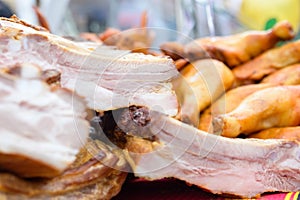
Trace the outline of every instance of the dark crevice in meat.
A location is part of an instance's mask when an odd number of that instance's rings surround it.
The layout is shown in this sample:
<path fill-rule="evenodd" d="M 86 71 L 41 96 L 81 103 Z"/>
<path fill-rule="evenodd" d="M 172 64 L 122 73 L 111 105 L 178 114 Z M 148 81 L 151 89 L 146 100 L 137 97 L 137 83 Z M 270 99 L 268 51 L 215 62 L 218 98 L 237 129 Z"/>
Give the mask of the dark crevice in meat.
<path fill-rule="evenodd" d="M 117 120 L 117 125 L 128 135 L 136 136 L 147 139 L 154 140 L 153 135 L 148 131 L 144 131 L 147 130 L 143 127 L 146 127 L 150 122 L 150 113 L 148 109 L 148 108 L 140 106 L 131 106 L 128 108 L 123 110 L 118 121 Z"/>
<path fill-rule="evenodd" d="M 106 143 L 107 144 L 109 144 L 114 143 L 112 144 L 119 146 L 117 147 L 123 148 L 125 143 L 126 143 L 125 133 L 123 132 L 117 131 L 116 128 L 117 128 L 115 120 L 112 114 L 112 111 L 107 111 L 102 113 L 96 112 L 95 111 L 95 116 L 90 119 L 90 126 L 91 124 L 90 133 L 90 137 L 93 139 L 98 139 Z"/>
<path fill-rule="evenodd" d="M 142 126 L 146 126 L 150 121 L 149 111 L 148 109 L 144 107 L 130 106 L 129 108 L 129 112 L 131 120 L 132 120 L 137 124 Z"/>
<path fill-rule="evenodd" d="M 144 127 L 150 123 L 150 112 L 148 108 L 141 106 L 130 106 L 127 108 L 123 108 L 111 111 L 106 111 L 102 113 L 96 112 L 94 117 L 89 121 L 92 127 L 90 135 L 93 139 L 98 139 L 107 143 L 111 142 L 121 148 L 125 148 L 127 141 L 127 137 L 131 136 L 135 136 L 150 140 L 154 142 L 155 138 L 149 131 L 145 131 Z"/>
<path fill-rule="evenodd" d="M 49 69 L 42 71 L 41 78 L 41 79 L 50 85 L 52 84 L 56 84 L 59 85 L 61 77 L 61 73 L 57 70 L 53 69 Z"/>

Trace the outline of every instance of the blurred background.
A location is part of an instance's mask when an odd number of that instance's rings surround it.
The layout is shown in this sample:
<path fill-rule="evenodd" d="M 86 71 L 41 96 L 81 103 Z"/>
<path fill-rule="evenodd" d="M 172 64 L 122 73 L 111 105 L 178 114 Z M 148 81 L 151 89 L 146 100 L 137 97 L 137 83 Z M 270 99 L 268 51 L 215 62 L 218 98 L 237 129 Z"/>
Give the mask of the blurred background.
<path fill-rule="evenodd" d="M 0 6 L 0 12 L 1 16 L 8 16 L 14 13 L 20 18 L 34 24 L 38 24 L 38 20 L 32 8 L 33 5 L 37 5 L 46 18 L 53 33 L 61 35 L 76 36 L 82 32 L 89 32 L 100 33 L 109 27 L 117 28 L 123 30 L 130 28 L 139 27 L 141 16 L 143 11 L 147 11 L 148 15 L 148 22 L 147 26 L 176 31 L 181 34 L 175 34 L 168 32 L 159 35 L 164 41 L 181 40 L 182 35 L 194 38 L 209 36 L 219 36 L 232 34 L 251 29 L 259 30 L 268 29 L 278 21 L 286 19 L 292 23 L 295 30 L 299 30 L 300 16 L 300 0 L 191 0 L 86 0 L 2 0 Z"/>

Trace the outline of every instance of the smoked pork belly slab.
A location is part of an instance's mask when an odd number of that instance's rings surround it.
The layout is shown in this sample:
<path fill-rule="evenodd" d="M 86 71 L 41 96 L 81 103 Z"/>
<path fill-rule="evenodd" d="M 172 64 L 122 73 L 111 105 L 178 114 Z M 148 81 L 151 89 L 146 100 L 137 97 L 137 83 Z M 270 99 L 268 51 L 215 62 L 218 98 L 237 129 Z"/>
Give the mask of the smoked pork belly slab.
<path fill-rule="evenodd" d="M 210 191 L 216 194 L 227 194 L 250 198 L 266 192 L 283 191 L 281 192 L 300 191 L 300 146 L 298 141 L 267 139 L 268 140 L 250 139 L 233 139 L 215 135 L 204 132 L 174 119 L 156 112 L 152 112 L 150 121 L 147 126 L 143 127 L 143 131 L 151 133 L 156 138 L 155 142 L 136 137 L 129 138 L 127 142 L 127 150 L 123 150 L 127 154 L 128 160 L 136 176 L 152 180 L 160 179 L 168 177 L 173 177 L 182 180 Z"/>
<path fill-rule="evenodd" d="M 89 133 L 89 124 L 86 118 L 86 105 L 83 99 L 68 90 L 57 87 L 52 88 L 36 77 L 32 76 L 31 72 L 26 70 L 21 73 L 28 78 L 11 76 L 7 74 L 0 74 L 0 171 L 8 171 L 16 174 L 22 177 L 52 177 L 58 175 L 70 165 L 75 159 L 77 154 L 86 141 Z"/>
<path fill-rule="evenodd" d="M 49 179 L 24 179 L 12 174 L 0 172 L 0 199 L 19 200 L 46 200 L 50 199 L 71 200 L 75 199 L 86 200 L 106 200 L 110 199 L 119 192 L 127 176 L 127 172 L 124 172 L 128 165 L 126 161 L 123 157 L 120 150 L 111 149 L 105 144 L 100 141 L 88 139 L 85 146 L 82 147 L 76 156 L 76 160 L 60 175 Z"/>
<path fill-rule="evenodd" d="M 38 65 L 44 70 L 51 69 L 55 69 L 61 72 L 61 86 L 75 91 L 80 95 L 85 97 L 90 108 L 96 110 L 111 110 L 132 105 L 143 105 L 155 110 L 171 115 L 176 115 L 177 111 L 177 100 L 171 84 L 171 79 L 178 74 L 172 60 L 166 57 L 161 57 L 134 53 L 114 49 L 99 45 L 97 48 L 93 45 L 87 45 L 86 43 L 74 42 L 27 24 L 16 17 L 10 18 L 0 18 L 0 67 L 12 66 L 22 63 L 29 63 Z"/>

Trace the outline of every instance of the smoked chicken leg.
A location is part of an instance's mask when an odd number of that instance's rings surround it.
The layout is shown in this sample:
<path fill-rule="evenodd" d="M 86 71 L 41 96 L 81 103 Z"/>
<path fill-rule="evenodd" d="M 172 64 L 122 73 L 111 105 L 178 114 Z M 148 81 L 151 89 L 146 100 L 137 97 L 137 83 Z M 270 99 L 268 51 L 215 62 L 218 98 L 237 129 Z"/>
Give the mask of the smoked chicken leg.
<path fill-rule="evenodd" d="M 249 136 L 250 138 L 267 139 L 283 139 L 296 140 L 300 141 L 300 126 L 296 126 L 294 127 L 288 127 L 272 128 L 264 130 L 254 134 L 252 134 Z"/>
<path fill-rule="evenodd" d="M 180 118 L 185 122 L 193 125 L 198 127 L 199 120 L 199 116 L 200 112 L 208 106 L 219 97 L 228 89 L 233 85 L 234 79 L 233 75 L 229 69 L 222 63 L 216 60 L 208 59 L 204 59 L 192 63 L 184 68 L 181 72 L 182 76 L 174 81 L 174 89 L 177 95 L 179 101 L 181 105 L 181 109 Z"/>
<path fill-rule="evenodd" d="M 278 41 L 285 40 L 293 39 L 294 35 L 291 24 L 286 21 L 283 21 L 275 25 L 273 29 L 266 31 L 250 31 L 235 35 L 231 36 L 222 37 L 204 38 L 198 39 L 188 44 L 184 48 L 184 53 L 189 60 L 194 60 L 209 56 L 210 57 L 224 62 L 227 66 L 232 67 L 242 64 L 257 56 L 263 52 L 275 46 Z"/>
<path fill-rule="evenodd" d="M 200 120 L 198 128 L 201 130 L 212 133 L 213 132 L 212 128 L 212 119 L 213 117 L 218 115 L 223 114 L 230 112 L 240 105 L 239 104 L 244 100 L 242 99 L 244 99 L 251 94 L 260 90 L 273 86 L 272 84 L 250 84 L 252 85 L 247 85 L 238 87 L 228 91 L 208 108 L 200 115 Z"/>
<path fill-rule="evenodd" d="M 238 107 L 232 111 L 226 114 L 220 115 L 213 119 L 214 133 L 222 135 L 228 137 L 236 137 L 242 133 L 246 135 L 269 128 L 276 127 L 294 126 L 299 125 L 300 121 L 300 85 L 295 86 L 278 86 L 264 89 L 254 93 L 244 99 Z"/>
<path fill-rule="evenodd" d="M 233 72 L 236 78 L 241 82 L 247 81 L 251 80 L 256 81 L 260 80 L 266 76 L 280 69 L 293 64 L 300 62 L 300 40 L 295 41 L 280 47 L 269 50 L 259 56 L 248 62 L 233 69 Z"/>
<path fill-rule="evenodd" d="M 284 68 L 277 71 L 264 78 L 261 82 L 264 83 L 269 83 L 279 85 L 293 85 L 300 84 L 300 64 L 298 63 Z"/>
<path fill-rule="evenodd" d="M 192 61 L 199 60 L 197 59 L 211 58 L 219 60 L 223 62 L 228 66 L 231 67 L 237 66 L 248 61 L 253 58 L 257 56 L 263 52 L 274 47 L 277 42 L 293 39 L 295 35 L 292 28 L 291 24 L 286 21 L 283 21 L 275 25 L 273 29 L 266 31 L 249 31 L 231 36 L 219 37 L 201 38 L 184 45 L 177 42 L 166 42 L 161 45 L 160 48 L 163 53 L 169 56 L 173 59 L 176 60 L 180 58 L 186 58 Z"/>
<path fill-rule="evenodd" d="M 212 132 L 212 128 L 211 124 L 212 118 L 217 115 L 226 113 L 230 112 L 238 106 L 242 101 L 244 99 L 251 94 L 257 91 L 270 87 L 278 85 L 295 85 L 300 84 L 300 64 L 296 64 L 289 67 L 281 69 L 265 78 L 260 84 L 253 84 L 241 86 L 228 91 L 220 98 L 201 114 L 200 119 L 199 126 L 198 128 L 203 131 Z"/>

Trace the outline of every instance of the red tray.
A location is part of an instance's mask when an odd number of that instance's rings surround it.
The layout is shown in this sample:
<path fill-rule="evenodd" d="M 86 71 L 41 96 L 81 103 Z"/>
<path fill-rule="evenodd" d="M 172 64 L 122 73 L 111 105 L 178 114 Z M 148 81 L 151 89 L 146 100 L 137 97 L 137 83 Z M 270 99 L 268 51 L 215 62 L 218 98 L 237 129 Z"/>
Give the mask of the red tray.
<path fill-rule="evenodd" d="M 174 179 L 165 179 L 153 181 L 149 181 L 142 179 L 136 178 L 129 176 L 123 186 L 121 192 L 112 200 L 156 200 L 160 199 L 167 200 L 180 200 L 184 199 L 193 200 L 219 200 L 232 199 L 230 198 L 226 198 L 206 192 L 197 187 L 193 186 L 188 186 L 185 182 Z M 262 195 L 262 197 L 258 200 L 300 200 L 299 192 L 295 192 L 293 193 L 275 193 Z"/>

